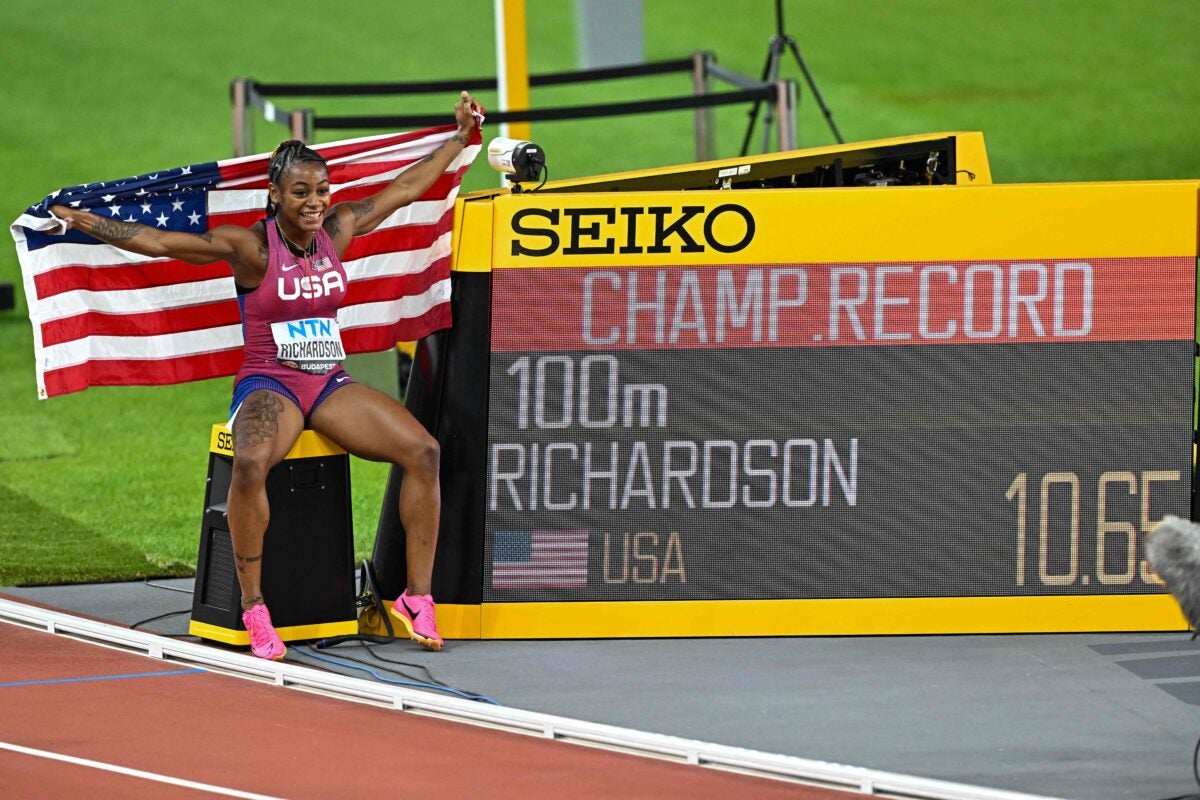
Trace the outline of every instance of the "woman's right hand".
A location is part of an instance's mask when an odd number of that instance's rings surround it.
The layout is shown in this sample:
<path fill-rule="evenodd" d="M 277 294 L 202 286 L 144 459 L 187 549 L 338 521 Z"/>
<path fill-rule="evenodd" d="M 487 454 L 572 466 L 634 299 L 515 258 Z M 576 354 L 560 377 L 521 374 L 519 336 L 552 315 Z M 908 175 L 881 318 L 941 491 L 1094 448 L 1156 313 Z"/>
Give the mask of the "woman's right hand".
<path fill-rule="evenodd" d="M 59 230 L 53 232 L 55 233 L 64 233 L 68 230 L 77 227 L 78 216 L 81 212 L 65 206 L 56 205 L 49 208 L 49 212 L 56 218 L 62 221 L 65 225 Z"/>

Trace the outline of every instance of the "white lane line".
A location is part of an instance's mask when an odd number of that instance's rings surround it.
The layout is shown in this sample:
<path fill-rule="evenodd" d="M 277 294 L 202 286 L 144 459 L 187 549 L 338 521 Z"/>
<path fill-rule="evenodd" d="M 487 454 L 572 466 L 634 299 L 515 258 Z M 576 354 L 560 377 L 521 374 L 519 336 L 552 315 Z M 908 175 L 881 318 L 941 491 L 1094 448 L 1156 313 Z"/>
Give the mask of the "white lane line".
<path fill-rule="evenodd" d="M 281 798 L 237 790 L 144 771 L 77 757 L 30 748 L 6 742 L 0 742 L 0 749 L 92 768 L 177 786 L 195 789 L 221 795 L 249 800 L 281 800 Z"/>

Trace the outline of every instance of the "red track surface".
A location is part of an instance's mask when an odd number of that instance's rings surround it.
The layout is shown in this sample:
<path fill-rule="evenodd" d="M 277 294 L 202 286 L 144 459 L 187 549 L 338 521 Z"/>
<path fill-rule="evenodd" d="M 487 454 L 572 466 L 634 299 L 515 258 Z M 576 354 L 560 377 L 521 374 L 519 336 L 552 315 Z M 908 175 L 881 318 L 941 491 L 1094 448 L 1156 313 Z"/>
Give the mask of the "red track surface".
<path fill-rule="evenodd" d="M 393 797 L 748 798 L 790 798 L 794 800 L 849 800 L 851 793 L 751 777 L 429 718 L 208 672 L 180 672 L 187 667 L 0 622 L 0 742 L 238 791 L 288 798 Z M 154 799 L 214 796 L 206 791 L 0 749 L 0 796 L 21 798 L 110 797 Z"/>

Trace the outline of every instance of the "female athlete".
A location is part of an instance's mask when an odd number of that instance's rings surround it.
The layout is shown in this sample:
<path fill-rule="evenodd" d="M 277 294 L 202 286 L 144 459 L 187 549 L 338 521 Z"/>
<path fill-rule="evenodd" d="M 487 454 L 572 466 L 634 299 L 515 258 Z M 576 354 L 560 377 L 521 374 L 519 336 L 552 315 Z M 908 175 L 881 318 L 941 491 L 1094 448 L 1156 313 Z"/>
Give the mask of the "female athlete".
<path fill-rule="evenodd" d="M 396 399 L 352 379 L 340 366 L 344 356 L 336 316 L 347 290 L 346 272 L 339 259 L 355 236 L 370 232 L 391 214 L 419 198 L 469 142 L 482 120 L 483 108 L 465 91 L 454 109 L 459 131 L 434 152 L 405 171 L 378 193 L 360 200 L 330 205 L 329 170 L 320 155 L 295 140 L 282 143 L 270 159 L 266 218 L 250 226 L 220 226 L 201 234 L 167 231 L 56 205 L 50 211 L 70 227 L 131 252 L 201 264 L 222 260 L 231 265 L 241 304 L 245 342 L 243 363 L 235 378 L 231 414 L 234 454 L 227 509 L 241 595 L 243 619 L 255 656 L 279 661 L 287 652 L 271 621 L 261 586 L 263 542 L 270 515 L 266 485 L 267 473 L 284 458 L 307 425 L 358 458 L 394 463 L 405 472 L 398 506 L 406 534 L 407 586 L 391 610 L 413 639 L 432 651 L 441 649 L 430 585 L 440 516 L 439 444 Z M 300 330 L 306 333 L 301 344 L 287 333 Z"/>

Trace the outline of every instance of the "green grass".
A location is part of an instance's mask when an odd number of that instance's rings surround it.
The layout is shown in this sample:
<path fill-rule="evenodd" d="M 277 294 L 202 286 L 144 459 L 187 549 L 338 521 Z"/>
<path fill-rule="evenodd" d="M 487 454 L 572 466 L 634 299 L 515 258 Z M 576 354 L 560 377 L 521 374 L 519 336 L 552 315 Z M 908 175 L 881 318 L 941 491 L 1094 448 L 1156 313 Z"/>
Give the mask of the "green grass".
<path fill-rule="evenodd" d="M 1200 178 L 1200 5 L 1192 0 L 981 0 L 844 0 L 837 2 L 787 1 L 787 25 L 847 141 L 948 130 L 983 130 L 996 182 Z M 0 35 L 0 178 L 0 216 L 8 220 L 58 186 L 230 156 L 229 81 L 235 77 L 301 82 L 442 79 L 495 74 L 491 0 L 455 0 L 429 5 L 366 0 L 336 8 L 303 0 L 286 5 L 216 2 L 187 4 L 131 0 L 100 13 L 94 5 L 7 0 Z M 199 529 L 209 427 L 227 412 L 229 379 L 173 387 L 96 389 L 47 401 L 36 400 L 30 328 L 20 296 L 18 310 L 0 314 L 0 585 L 122 579 L 192 572 Z M 694 157 L 690 111 L 534 125 L 555 178 L 685 163 Z M 711 49 L 725 68 L 758 75 L 775 22 L 770 0 L 694 0 L 687 5 L 651 0 L 645 4 L 646 59 L 669 59 Z M 531 71 L 576 69 L 571 3 L 528 2 Z M 535 108 L 673 96 L 690 92 L 690 78 L 682 74 L 534 91 Z M 283 107 L 310 105 L 322 113 L 449 113 L 454 97 L 281 100 Z M 356 549 L 369 555 L 387 469 L 355 460 L 353 467 Z M 834 141 L 811 93 L 789 56 L 782 75 L 800 80 L 799 143 L 809 147 Z M 745 107 L 716 112 L 718 155 L 736 156 L 747 119 Z M 388 355 L 354 365 L 358 375 L 386 388 L 395 382 Z M 21 283 L 13 248 L 0 248 L 0 282 Z M 480 162 L 466 178 L 466 189 L 497 186 L 497 176 Z M 271 149 L 286 131 L 258 120 L 256 149 Z M 482 92 L 484 104 L 495 106 L 495 93 Z"/>

